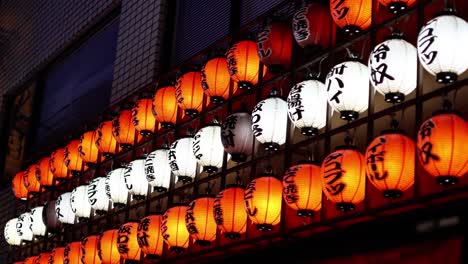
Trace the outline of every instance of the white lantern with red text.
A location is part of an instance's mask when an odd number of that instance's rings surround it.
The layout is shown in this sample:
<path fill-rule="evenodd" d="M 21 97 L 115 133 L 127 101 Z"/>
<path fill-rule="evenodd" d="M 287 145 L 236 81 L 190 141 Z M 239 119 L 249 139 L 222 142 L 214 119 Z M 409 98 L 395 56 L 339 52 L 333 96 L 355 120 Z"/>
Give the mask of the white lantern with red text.
<path fill-rule="evenodd" d="M 149 184 L 153 187 L 159 192 L 164 192 L 169 188 L 171 177 L 171 168 L 168 162 L 167 163 L 168 158 L 169 150 L 168 148 L 160 148 L 152 152 L 146 157 L 145 162 L 145 170 L 146 178 Z"/>
<path fill-rule="evenodd" d="M 40 206 L 36 207 L 31 210 L 32 224 L 31 228 L 34 235 L 37 236 L 44 236 L 46 232 L 46 227 L 43 218 L 43 214 L 44 208 L 43 206 Z"/>
<path fill-rule="evenodd" d="M 246 161 L 247 157 L 252 154 L 253 135 L 252 130 L 252 122 L 250 113 L 247 112 L 247 110 L 244 110 L 227 116 L 222 126 L 221 133 L 221 140 L 225 151 L 231 155 L 231 160 L 235 162 L 242 162 Z"/>
<path fill-rule="evenodd" d="M 16 225 L 17 225 L 18 218 L 13 218 L 6 223 L 4 229 L 4 236 L 5 240 L 9 245 L 14 246 L 19 246 L 21 243 L 21 238 L 18 233 Z"/>
<path fill-rule="evenodd" d="M 168 158 L 168 162 L 170 166 L 172 171 L 177 178 L 177 180 L 186 183 L 192 181 L 196 174 L 197 168 L 197 162 L 193 154 L 192 148 L 194 140 L 192 136 L 186 136 L 181 138 L 180 138 L 171 144 L 169 151 Z"/>
<path fill-rule="evenodd" d="M 224 154 L 224 148 L 221 139 L 221 128 L 220 124 L 214 123 L 206 126 L 202 128 L 195 134 L 193 144 L 193 153 L 199 165 L 203 167 L 203 171 L 209 173 L 213 173 L 217 171 L 222 167 Z"/>
<path fill-rule="evenodd" d="M 107 195 L 106 194 L 106 177 L 97 177 L 91 181 L 87 188 L 88 200 L 91 206 L 96 212 L 98 214 L 103 214 L 109 210 L 109 200 Z"/>
<path fill-rule="evenodd" d="M 116 168 L 107 174 L 105 183 L 106 185 L 106 195 L 112 202 L 115 207 L 122 207 L 126 205 L 128 201 L 128 190 L 126 186 L 125 177 L 125 168 Z"/>
<path fill-rule="evenodd" d="M 72 193 L 71 194 L 71 207 L 73 211 L 78 218 L 88 218 L 90 217 L 92 208 L 90 203 L 88 199 L 88 186 L 86 185 L 82 185 L 73 189 Z"/>
<path fill-rule="evenodd" d="M 33 237 L 32 226 L 32 218 L 31 213 L 27 212 L 20 215 L 19 214 L 18 220 L 16 224 L 17 230 L 17 232 L 21 238 L 22 241 L 32 241 Z"/>
<path fill-rule="evenodd" d="M 66 224 L 74 224 L 75 222 L 75 215 L 71 207 L 71 192 L 66 192 L 62 194 L 61 194 L 56 201 L 55 208 L 55 213 L 57 218 L 61 223 Z"/>
<path fill-rule="evenodd" d="M 146 179 L 145 168 L 145 159 L 136 159 L 131 162 L 126 168 L 124 176 L 125 182 L 128 190 L 130 194 L 132 194 L 133 198 L 138 199 L 136 200 L 143 199 L 147 195 L 148 189 L 148 183 Z"/>

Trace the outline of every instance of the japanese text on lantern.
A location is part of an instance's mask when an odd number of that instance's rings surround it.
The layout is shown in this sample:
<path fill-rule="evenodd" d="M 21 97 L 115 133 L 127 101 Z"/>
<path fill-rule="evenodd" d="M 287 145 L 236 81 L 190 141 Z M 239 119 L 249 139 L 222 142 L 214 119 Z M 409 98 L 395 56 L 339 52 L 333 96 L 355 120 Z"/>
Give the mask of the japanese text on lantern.
<path fill-rule="evenodd" d="M 385 150 L 383 150 L 383 146 L 384 146 L 386 142 L 386 138 L 380 137 L 378 142 L 373 145 L 369 147 L 369 155 L 366 161 L 368 166 L 369 164 L 372 171 L 368 173 L 372 180 L 384 180 L 388 175 L 388 171 L 384 170 L 382 174 L 379 173 L 377 165 L 383 163 L 385 160 Z"/>
<path fill-rule="evenodd" d="M 214 201 L 214 206 L 213 204 L 214 212 L 214 219 L 216 224 L 218 225 L 222 225 L 224 224 L 223 211 L 221 205 L 221 201 L 223 197 L 223 192 L 219 193 Z"/>
<path fill-rule="evenodd" d="M 88 198 L 91 205 L 95 205 L 97 201 L 97 198 L 95 197 L 97 193 L 97 186 L 99 179 L 99 178 L 95 179 L 94 179 L 88 187 Z"/>
<path fill-rule="evenodd" d="M 335 0 L 331 3 L 333 11 L 333 15 L 339 20 L 343 19 L 347 14 L 349 10 L 349 7 L 345 5 L 345 0 Z"/>
<path fill-rule="evenodd" d="M 153 161 L 155 157 L 155 153 L 150 153 L 147 157 L 145 161 L 145 173 L 148 181 L 153 181 L 156 179 L 155 174 L 154 168 Z"/>
<path fill-rule="evenodd" d="M 298 190 L 297 185 L 295 179 L 297 171 L 298 171 L 303 167 L 299 166 L 295 166 L 287 170 L 284 176 L 283 180 L 285 184 L 284 188 L 283 186 L 283 191 L 285 199 L 288 204 L 295 203 L 299 200 Z"/>
<path fill-rule="evenodd" d="M 339 181 L 343 175 L 344 170 L 342 168 L 341 163 L 336 160 L 344 155 L 341 153 L 335 153 L 330 155 L 325 159 L 324 164 L 324 174 L 323 176 L 325 180 L 326 188 L 327 192 L 332 195 L 337 195 L 341 193 L 345 187 L 345 183 Z"/>
<path fill-rule="evenodd" d="M 195 219 L 193 214 L 193 210 L 195 206 L 195 201 L 193 201 L 188 205 L 185 217 L 185 221 L 187 225 L 187 229 L 190 234 L 198 234 L 198 231 L 195 224 Z"/>
<path fill-rule="evenodd" d="M 342 79 L 340 79 L 338 75 L 343 75 L 344 71 L 346 67 L 345 64 L 341 64 L 331 69 L 327 76 L 328 81 L 327 88 L 327 93 L 330 89 L 333 81 L 334 80 L 330 77 L 334 77 L 334 79 L 338 85 L 338 89 L 339 88 L 330 100 L 330 101 L 334 101 L 338 104 L 340 103 L 339 96 L 343 92 L 340 89 L 344 88 L 344 83 Z"/>
<path fill-rule="evenodd" d="M 293 121 L 297 121 L 302 119 L 302 112 L 304 112 L 304 106 L 302 103 L 301 92 L 304 85 L 301 83 L 302 84 L 295 85 L 292 89 L 287 99 L 288 107 L 290 109 L 294 108 L 296 112 L 288 112 L 290 117 Z"/>
<path fill-rule="evenodd" d="M 133 189 L 133 185 L 131 183 L 130 178 L 132 170 L 132 166 L 131 165 L 127 165 L 129 166 L 126 166 L 124 174 L 124 179 L 126 186 L 128 190 L 132 190 Z"/>
<path fill-rule="evenodd" d="M 179 169 L 178 164 L 177 166 L 176 154 L 175 156 L 176 152 L 175 149 L 176 149 L 178 142 L 179 141 L 175 141 L 172 145 L 170 149 L 169 148 L 168 156 L 169 164 L 171 168 L 172 171 L 178 171 Z"/>
<path fill-rule="evenodd" d="M 390 80 L 394 80 L 394 77 L 390 75 L 387 73 L 388 67 L 387 63 L 385 63 L 385 60 L 387 56 L 387 52 L 391 51 L 390 50 L 388 46 L 384 43 L 381 43 L 371 54 L 371 61 L 374 60 L 377 64 L 381 63 L 377 66 L 375 68 L 373 63 L 369 64 L 371 65 L 371 78 L 374 84 L 375 85 L 382 84 L 385 79 L 386 78 Z"/>
<path fill-rule="evenodd" d="M 424 165 L 427 165 L 431 160 L 438 160 L 440 159 L 438 155 L 434 154 L 432 151 L 433 145 L 430 139 L 432 132 L 432 130 L 435 126 L 431 119 L 430 119 L 424 123 L 421 128 L 419 132 L 419 135 L 422 141 L 422 146 L 419 152 L 420 158 Z"/>
<path fill-rule="evenodd" d="M 249 202 L 249 200 L 253 199 L 253 195 L 256 189 L 255 182 L 256 181 L 251 181 L 248 185 L 245 192 L 244 197 L 247 213 L 251 216 L 255 216 L 257 213 L 257 208 L 251 208 L 251 206 Z"/>
<path fill-rule="evenodd" d="M 433 19 L 433 20 L 429 22 L 424 30 L 420 32 L 418 39 L 419 44 L 418 47 L 421 51 L 422 59 L 428 65 L 432 64 L 432 63 L 436 57 L 438 52 L 430 49 L 434 42 L 437 37 L 437 36 L 433 34 L 435 29 L 431 27 L 431 23 L 432 24 L 437 21 L 437 19 Z"/>
<path fill-rule="evenodd" d="M 252 128 L 254 136 L 257 137 L 261 136 L 263 132 L 263 129 L 257 124 L 260 122 L 261 118 L 262 107 L 264 103 L 264 101 L 260 101 L 254 108 L 252 114 Z"/>
<path fill-rule="evenodd" d="M 296 13 L 293 19 L 292 27 L 294 34 L 294 36 L 297 41 L 301 41 L 305 40 L 309 38 L 309 26 L 308 21 L 306 15 L 307 11 L 307 7 L 303 7 Z"/>
<path fill-rule="evenodd" d="M 138 108 L 136 107 L 135 106 L 132 110 L 132 115 L 131 119 L 134 126 L 138 126 L 139 125 L 138 114 Z"/>
<path fill-rule="evenodd" d="M 148 240 L 149 235 L 148 234 L 149 226 L 150 222 L 150 218 L 145 218 L 141 220 L 139 225 L 138 226 L 138 234 L 139 234 L 137 238 L 138 240 L 138 244 L 141 246 L 147 246 L 149 245 Z"/>
<path fill-rule="evenodd" d="M 200 160 L 203 156 L 203 154 L 198 152 L 200 152 L 200 141 L 201 135 L 197 134 L 194 136 L 193 147 L 193 153 L 196 159 Z"/>
<path fill-rule="evenodd" d="M 124 254 L 128 253 L 129 249 L 128 244 L 127 244 L 129 240 L 129 236 L 131 233 L 131 225 L 124 225 L 119 228 L 117 241 L 118 249 L 119 253 Z"/>
<path fill-rule="evenodd" d="M 236 75 L 238 70 L 237 69 L 237 62 L 235 57 L 234 54 L 237 49 L 237 44 L 236 44 L 231 48 L 231 52 L 228 53 L 227 58 L 227 62 L 229 74 L 232 76 Z"/>
<path fill-rule="evenodd" d="M 222 133 L 221 131 L 222 142 L 225 147 L 230 146 L 234 147 L 235 145 L 234 139 L 235 135 L 233 131 L 235 128 L 238 120 L 236 115 L 230 115 L 232 116 L 228 116 L 222 126 Z"/>
<path fill-rule="evenodd" d="M 270 56 L 271 54 L 271 50 L 269 46 L 268 45 L 266 51 L 264 48 L 264 42 L 268 41 L 269 39 L 268 37 L 271 32 L 271 25 L 269 25 L 263 29 L 258 35 L 258 39 L 257 42 L 259 54 L 261 58 L 265 58 Z"/>

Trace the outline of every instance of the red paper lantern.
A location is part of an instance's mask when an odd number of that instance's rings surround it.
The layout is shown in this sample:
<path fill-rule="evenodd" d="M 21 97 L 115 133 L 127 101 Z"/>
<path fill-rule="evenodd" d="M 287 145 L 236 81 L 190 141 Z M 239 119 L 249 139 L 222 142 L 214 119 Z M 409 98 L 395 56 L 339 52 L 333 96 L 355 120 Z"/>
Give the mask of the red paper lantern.
<path fill-rule="evenodd" d="M 162 214 L 154 214 L 148 216 L 141 219 L 139 223 L 137 237 L 138 235 L 138 243 L 143 253 L 150 259 L 157 259 L 162 256 L 163 248 L 163 242 L 164 240 L 162 236 L 161 230 L 162 218 Z"/>
<path fill-rule="evenodd" d="M 423 167 L 431 176 L 435 177 L 438 183 L 442 185 L 449 185 L 456 184 L 461 176 L 462 178 L 468 171 L 468 156 L 464 145 L 468 140 L 468 123 L 461 117 L 454 113 L 445 113 L 437 113 L 422 124 L 418 132 L 417 143 L 419 160 Z"/>
<path fill-rule="evenodd" d="M 136 130 L 140 132 L 140 134 L 144 136 L 148 136 L 152 135 L 155 131 L 156 124 L 156 120 L 153 111 L 153 101 L 151 97 L 143 97 L 137 101 L 135 105 L 132 110 L 132 122 Z"/>
<path fill-rule="evenodd" d="M 114 138 L 113 133 L 112 120 L 108 120 L 101 123 L 96 130 L 96 133 L 95 144 L 98 149 L 103 155 L 104 157 L 108 158 L 112 156 L 116 153 L 117 143 L 116 139 Z"/>
<path fill-rule="evenodd" d="M 261 62 L 266 65 L 271 73 L 276 74 L 289 69 L 291 61 L 292 51 L 292 37 L 293 39 L 292 31 L 288 24 L 278 21 L 272 21 L 261 31 L 258 33 L 257 40 L 258 53 L 260 57 Z"/>
<path fill-rule="evenodd" d="M 24 175 L 25 173 L 26 172 L 22 171 L 14 175 L 12 182 L 12 186 L 13 192 L 16 198 L 24 200 L 28 198 L 28 190 L 25 185 L 24 183 L 25 179 Z"/>
<path fill-rule="evenodd" d="M 204 246 L 210 246 L 212 242 L 216 239 L 216 223 L 213 215 L 214 203 L 215 197 L 201 197 L 191 201 L 186 211 L 185 221 L 187 229 L 197 245 Z"/>
<path fill-rule="evenodd" d="M 38 180 L 36 175 L 38 175 L 38 166 L 35 164 L 29 166 L 23 175 L 24 177 L 24 185 L 27 189 L 29 193 L 36 193 L 40 191 L 41 190 L 41 186 L 39 181 Z"/>
<path fill-rule="evenodd" d="M 185 217 L 187 209 L 187 205 L 176 205 L 176 206 L 169 208 L 164 214 L 162 219 L 161 230 L 164 240 L 168 245 L 170 250 L 176 253 L 183 253 L 189 244 L 189 238 L 190 234 L 187 230 L 185 223 Z"/>
<path fill-rule="evenodd" d="M 55 178 L 59 180 L 66 179 L 71 177 L 71 174 L 68 173 L 68 168 L 65 162 L 65 148 L 60 148 L 55 151 L 51 154 L 49 166 L 51 171 Z"/>
<path fill-rule="evenodd" d="M 276 179 L 273 175 L 265 174 L 255 179 L 249 183 L 244 193 L 244 197 L 247 213 L 250 219 L 256 226 L 259 231 L 271 231 L 274 225 L 276 225 L 280 222 L 281 218 L 282 188 L 282 184 L 280 180 Z"/>
<path fill-rule="evenodd" d="M 389 11 L 393 13 L 398 13 L 406 10 L 410 7 L 416 3 L 416 0 L 379 0 L 380 3 L 388 8 Z"/>
<path fill-rule="evenodd" d="M 81 264 L 81 259 L 82 255 L 81 248 L 81 241 L 75 241 L 77 242 L 72 242 L 66 245 L 64 252 L 64 262 L 62 263 L 73 264 Z"/>
<path fill-rule="evenodd" d="M 245 209 L 244 188 L 238 185 L 228 185 L 226 189 L 220 192 L 216 197 L 214 201 L 213 215 L 215 222 L 226 238 L 231 239 L 239 239 L 242 234 L 246 232 L 247 220 L 247 214 Z"/>
<path fill-rule="evenodd" d="M 127 149 L 131 148 L 134 145 L 136 130 L 132 123 L 132 111 L 124 108 L 119 114 L 119 115 L 114 118 L 112 122 L 113 131 L 113 135 L 117 142 L 122 148 Z"/>
<path fill-rule="evenodd" d="M 201 73 L 199 72 L 192 71 L 184 74 L 177 79 L 176 86 L 176 96 L 178 104 L 185 112 L 188 116 L 195 116 L 199 114 L 202 110 L 203 102 L 204 91 L 201 84 Z"/>
<path fill-rule="evenodd" d="M 352 35 L 360 32 L 369 28 L 371 24 L 372 14 L 372 0 L 330 0 L 330 9 L 332 17 L 335 23 L 347 33 L 347 34 Z"/>
<path fill-rule="evenodd" d="M 49 264 L 49 260 L 51 257 L 51 253 L 49 252 L 43 252 L 45 253 L 40 253 L 38 257 L 35 260 L 35 264 Z"/>
<path fill-rule="evenodd" d="M 323 5 L 316 3 L 312 3 L 299 9 L 295 14 L 292 21 L 292 28 L 294 37 L 299 46 L 303 48 L 310 47 L 314 48 L 318 46 L 324 48 L 329 47 L 333 41 L 334 35 L 334 30 L 332 24 L 332 20 L 328 6 Z"/>
<path fill-rule="evenodd" d="M 52 186 L 54 182 L 54 176 L 51 171 L 50 168 L 50 157 L 46 157 L 41 159 L 40 159 L 38 163 L 38 175 L 36 175 L 42 187 L 43 186 Z"/>
<path fill-rule="evenodd" d="M 99 149 L 97 147 L 95 143 L 97 139 L 97 135 L 95 131 L 93 129 L 92 131 L 88 131 L 86 132 L 81 136 L 79 144 L 78 149 L 79 154 L 82 161 L 89 165 L 95 164 L 98 160 Z"/>
<path fill-rule="evenodd" d="M 201 73 L 201 84 L 206 94 L 210 97 L 210 101 L 216 104 L 220 104 L 224 102 L 228 99 L 229 95 L 230 81 L 230 77 L 227 64 L 227 58 L 219 56 L 221 57 L 216 57 L 209 60 L 206 63 L 202 68 Z M 237 85 L 234 85 L 232 93 L 233 95 L 237 89 Z"/>
<path fill-rule="evenodd" d="M 296 211 L 298 216 L 305 217 L 313 216 L 313 214 L 321 209 L 322 193 L 322 187 L 320 170 L 320 166 L 316 165 L 311 162 L 301 162 L 300 164 L 290 167 L 285 173 L 283 177 L 283 197 L 287 205 Z"/>
<path fill-rule="evenodd" d="M 119 231 L 118 229 L 117 247 L 122 258 L 126 260 L 140 260 L 141 250 L 138 243 L 137 233 L 138 227 L 139 222 L 129 222 L 120 226 Z"/>
<path fill-rule="evenodd" d="M 63 264 L 65 259 L 64 253 L 65 251 L 65 247 L 58 247 L 53 249 L 51 254 L 49 264 L 51 263 L 54 264 Z"/>
<path fill-rule="evenodd" d="M 153 99 L 154 113 L 153 113 L 156 117 L 157 121 L 160 122 L 162 128 L 171 128 L 175 125 L 177 116 L 177 111 L 178 107 L 176 95 L 176 91 L 174 86 L 163 87 L 158 89 L 155 94 Z"/>
<path fill-rule="evenodd" d="M 414 167 L 415 161 L 415 144 L 411 139 L 403 134 L 396 131 L 387 131 L 372 141 L 366 151 L 367 175 L 371 183 L 379 190 L 383 192 L 384 197 L 389 198 L 400 198 L 404 192 L 414 184 L 415 169 Z"/>
<path fill-rule="evenodd" d="M 117 246 L 118 236 L 118 229 L 112 229 L 103 232 L 99 238 L 98 247 L 98 253 L 101 260 L 103 264 L 120 264 L 120 254 Z"/>
<path fill-rule="evenodd" d="M 98 245 L 100 236 L 98 235 L 92 235 L 87 237 L 86 237 L 82 240 L 81 244 L 82 258 L 81 257 L 82 264 L 100 264 L 102 263 L 98 253 Z"/>
<path fill-rule="evenodd" d="M 364 156 L 352 146 L 343 146 L 338 148 L 324 159 L 321 166 L 322 186 L 324 192 L 328 199 L 335 203 L 337 209 L 346 212 L 355 209 L 355 205 L 364 200 L 365 194 L 366 164 Z"/>
<path fill-rule="evenodd" d="M 83 165 L 83 161 L 80 156 L 79 149 L 80 140 L 72 140 L 65 148 L 64 154 L 64 158 L 65 164 L 72 175 L 76 175 L 80 172 L 81 172 Z"/>

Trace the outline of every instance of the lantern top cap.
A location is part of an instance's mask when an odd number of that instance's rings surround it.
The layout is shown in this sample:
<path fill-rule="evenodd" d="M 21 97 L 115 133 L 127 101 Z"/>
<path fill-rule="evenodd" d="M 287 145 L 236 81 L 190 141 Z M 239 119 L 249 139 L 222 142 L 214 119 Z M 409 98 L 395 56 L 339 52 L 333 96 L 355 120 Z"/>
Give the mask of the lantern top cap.
<path fill-rule="evenodd" d="M 195 197 L 194 200 L 200 199 L 203 198 L 215 198 L 216 196 L 216 195 L 209 193 L 203 193 L 205 194 L 200 194 Z"/>
<path fill-rule="evenodd" d="M 442 16 L 450 15 L 459 17 L 456 11 L 452 6 L 448 5 L 445 7 L 440 11 L 434 15 L 434 18 Z"/>
<path fill-rule="evenodd" d="M 358 150 L 357 146 L 353 145 L 341 145 L 336 147 L 335 148 L 334 150 L 336 151 L 343 150 L 354 150 L 358 151 Z"/>
<path fill-rule="evenodd" d="M 308 164 L 315 165 L 320 165 L 319 162 L 318 162 L 314 160 L 300 160 L 294 163 L 295 166 L 300 165 Z"/>
<path fill-rule="evenodd" d="M 220 127 L 222 125 L 220 123 L 213 122 L 205 124 L 202 128 L 213 126 L 214 126 Z"/>
<path fill-rule="evenodd" d="M 402 32 L 398 30 L 393 30 L 389 35 L 384 38 L 385 42 L 387 40 L 399 39 L 397 40 L 406 40 L 405 36 L 404 36 L 403 32 Z"/>
<path fill-rule="evenodd" d="M 228 184 L 226 185 L 224 190 L 232 188 L 240 188 L 245 189 L 245 185 L 236 183 L 232 184 Z"/>
<path fill-rule="evenodd" d="M 167 208 L 170 209 L 176 207 L 184 206 L 188 206 L 188 203 L 182 202 L 178 202 L 176 203 L 172 203 L 170 207 Z"/>
<path fill-rule="evenodd" d="M 265 177 L 275 177 L 276 179 L 276 175 L 274 173 L 270 172 L 263 172 L 263 173 L 256 177 L 254 178 L 257 179 Z"/>
<path fill-rule="evenodd" d="M 142 218 L 142 219 L 147 217 L 154 216 L 160 216 L 164 214 L 164 212 L 162 211 L 156 211 L 158 212 L 153 212 Z"/>
<path fill-rule="evenodd" d="M 123 224 L 120 226 L 126 225 L 124 224 L 135 223 L 139 223 L 140 221 L 134 218 L 129 218 L 131 219 L 127 219 L 129 220 L 127 221 Z"/>
<path fill-rule="evenodd" d="M 462 114 L 458 111 L 454 109 L 439 109 L 441 110 L 437 110 L 432 113 L 432 117 L 433 117 L 444 114 L 452 114 L 457 116 L 463 118 Z"/>

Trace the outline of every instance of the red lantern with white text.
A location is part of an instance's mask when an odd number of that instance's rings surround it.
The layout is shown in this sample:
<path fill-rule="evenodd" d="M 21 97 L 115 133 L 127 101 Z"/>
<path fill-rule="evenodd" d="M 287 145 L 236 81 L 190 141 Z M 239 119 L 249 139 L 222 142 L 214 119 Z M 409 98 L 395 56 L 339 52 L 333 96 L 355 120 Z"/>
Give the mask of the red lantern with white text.
<path fill-rule="evenodd" d="M 220 192 L 216 197 L 214 201 L 214 219 L 218 227 L 227 239 L 239 239 L 242 234 L 246 232 L 247 220 L 247 214 L 245 208 L 244 191 L 245 191 L 243 187 L 239 185 L 228 185 L 226 189 Z"/>
<path fill-rule="evenodd" d="M 189 242 L 189 238 L 190 234 L 187 230 L 185 223 L 185 218 L 187 209 L 187 205 L 175 205 L 167 210 L 164 214 L 162 219 L 161 230 L 164 240 L 168 245 L 170 250 L 176 253 L 182 253 L 188 248 Z"/>
<path fill-rule="evenodd" d="M 197 245 L 204 246 L 209 246 L 215 240 L 216 236 L 216 224 L 213 217 L 214 197 L 208 196 L 198 198 L 192 201 L 189 205 L 186 212 L 185 221 L 188 231 L 194 240 Z"/>
<path fill-rule="evenodd" d="M 162 256 L 163 248 L 163 239 L 161 231 L 162 218 L 162 214 L 154 214 L 143 218 L 139 222 L 137 235 L 138 241 L 141 251 L 145 254 L 147 258 L 152 259 L 157 259 Z"/>
<path fill-rule="evenodd" d="M 292 47 L 292 38 L 293 38 L 291 29 L 288 24 L 278 21 L 269 22 L 264 29 L 260 31 L 257 37 L 257 46 L 261 62 L 266 65 L 271 73 L 276 74 L 289 69 L 291 61 Z"/>

